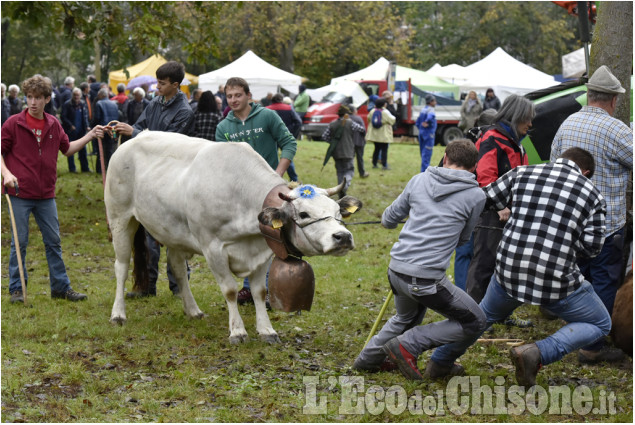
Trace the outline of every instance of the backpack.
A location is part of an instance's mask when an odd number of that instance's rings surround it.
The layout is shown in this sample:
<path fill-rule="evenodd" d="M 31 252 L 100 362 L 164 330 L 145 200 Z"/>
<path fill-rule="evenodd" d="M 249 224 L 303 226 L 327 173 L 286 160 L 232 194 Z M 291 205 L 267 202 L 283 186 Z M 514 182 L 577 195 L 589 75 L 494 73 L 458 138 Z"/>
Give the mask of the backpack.
<path fill-rule="evenodd" d="M 382 110 L 376 108 L 372 115 L 371 122 L 373 127 L 378 129 L 382 127 Z"/>

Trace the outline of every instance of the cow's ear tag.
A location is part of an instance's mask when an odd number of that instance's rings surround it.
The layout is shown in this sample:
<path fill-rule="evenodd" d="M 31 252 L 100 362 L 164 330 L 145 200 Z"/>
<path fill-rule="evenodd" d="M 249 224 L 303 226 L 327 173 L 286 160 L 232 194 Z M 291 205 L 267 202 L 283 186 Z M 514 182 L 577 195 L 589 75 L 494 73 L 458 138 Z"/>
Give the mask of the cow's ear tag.
<path fill-rule="evenodd" d="M 283 224 L 281 220 L 277 219 L 273 219 L 272 222 L 272 228 L 274 229 L 278 229 L 283 227 Z"/>
<path fill-rule="evenodd" d="M 349 213 L 354 214 L 358 209 L 358 207 L 354 205 L 351 205 L 346 208 L 346 209 Z"/>

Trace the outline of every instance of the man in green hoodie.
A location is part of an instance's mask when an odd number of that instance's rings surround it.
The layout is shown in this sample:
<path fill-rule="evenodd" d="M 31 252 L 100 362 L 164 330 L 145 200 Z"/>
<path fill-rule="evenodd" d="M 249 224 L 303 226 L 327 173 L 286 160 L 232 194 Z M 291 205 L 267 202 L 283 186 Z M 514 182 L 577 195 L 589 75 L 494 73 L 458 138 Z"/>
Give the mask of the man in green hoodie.
<path fill-rule="evenodd" d="M 296 140 L 277 113 L 251 101 L 251 94 L 247 81 L 238 77 L 232 77 L 225 83 L 225 93 L 228 104 L 231 110 L 225 119 L 218 124 L 215 136 L 216 142 L 246 142 L 258 153 L 264 158 L 273 170 L 282 177 L 287 170 L 295 154 L 297 146 Z M 243 288 L 238 292 L 238 303 L 242 305 L 253 300 L 249 287 L 249 281 L 245 279 Z M 281 148 L 281 158 L 278 160 L 278 152 Z"/>
<path fill-rule="evenodd" d="M 225 119 L 220 122 L 216 130 L 215 141 L 224 142 L 246 142 L 267 161 L 270 166 L 282 177 L 285 173 L 296 152 L 297 144 L 295 139 L 277 113 L 252 102 L 248 84 L 243 78 L 233 77 L 228 80 L 225 86 L 225 94 L 231 110 Z M 278 157 L 278 149 L 282 150 L 280 161 Z"/>

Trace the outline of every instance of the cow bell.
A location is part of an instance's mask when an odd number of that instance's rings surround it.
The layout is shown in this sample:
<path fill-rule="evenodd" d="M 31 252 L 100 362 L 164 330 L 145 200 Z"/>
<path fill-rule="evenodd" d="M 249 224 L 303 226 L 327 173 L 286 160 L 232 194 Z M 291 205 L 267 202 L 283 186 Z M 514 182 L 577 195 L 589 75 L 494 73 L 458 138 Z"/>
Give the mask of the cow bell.
<path fill-rule="evenodd" d="M 273 261 L 269 270 L 269 302 L 273 309 L 289 312 L 304 310 L 310 311 L 314 294 L 315 286 L 315 277 L 311 266 L 306 261 L 290 256 L 283 260 L 276 256 Z"/>

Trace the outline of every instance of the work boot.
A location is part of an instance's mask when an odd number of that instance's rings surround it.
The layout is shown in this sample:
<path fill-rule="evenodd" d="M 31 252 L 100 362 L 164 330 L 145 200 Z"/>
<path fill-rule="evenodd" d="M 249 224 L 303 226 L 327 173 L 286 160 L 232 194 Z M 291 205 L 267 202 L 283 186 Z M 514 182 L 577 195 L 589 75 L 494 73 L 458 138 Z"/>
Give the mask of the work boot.
<path fill-rule="evenodd" d="M 441 378 L 448 376 L 460 376 L 464 375 L 465 371 L 462 365 L 455 363 L 450 366 L 444 366 L 432 360 L 429 360 L 424 373 L 424 378 L 432 379 L 436 379 Z"/>
<path fill-rule="evenodd" d="M 24 299 L 22 291 L 18 290 L 11 292 L 11 297 L 10 302 L 13 303 L 23 303 L 24 301 Z"/>
<path fill-rule="evenodd" d="M 408 378 L 414 380 L 423 380 L 423 377 L 417 366 L 417 358 L 407 351 L 399 342 L 397 336 L 386 343 L 382 348 L 390 360 L 396 364 L 403 375 Z"/>
<path fill-rule="evenodd" d="M 595 351 L 580 349 L 578 351 L 578 362 L 584 364 L 595 364 L 601 362 L 615 363 L 623 360 L 625 356 L 624 352 L 618 348 L 612 347 L 605 345 L 602 349 Z"/>
<path fill-rule="evenodd" d="M 58 298 L 65 299 L 71 301 L 78 301 L 87 299 L 87 295 L 85 294 L 79 293 L 75 291 L 71 288 L 70 288 L 65 292 L 52 292 L 50 297 L 54 299 Z"/>
<path fill-rule="evenodd" d="M 511 359 L 515 366 L 516 370 L 516 378 L 518 385 L 528 388 L 534 386 L 536 382 L 536 377 L 538 372 L 541 367 L 541 356 L 540 351 L 535 343 L 531 343 L 516 347 L 512 347 L 510 350 Z"/>

